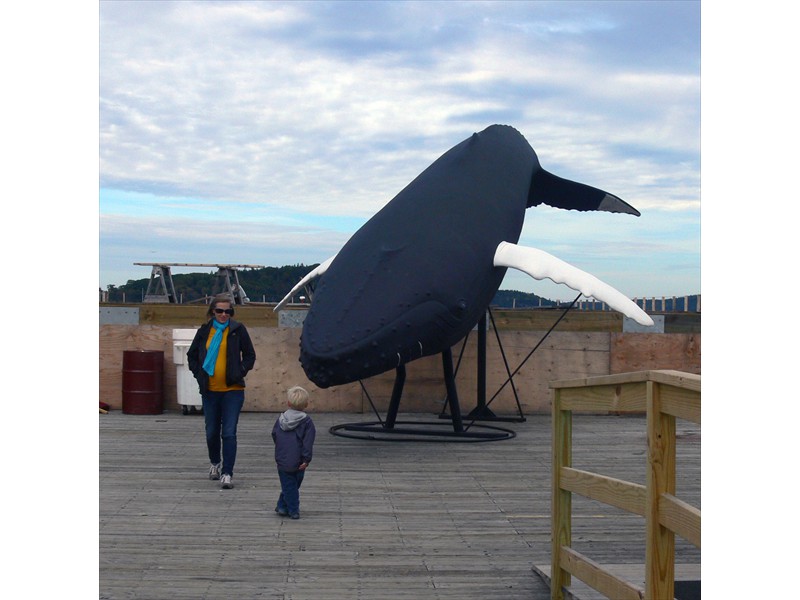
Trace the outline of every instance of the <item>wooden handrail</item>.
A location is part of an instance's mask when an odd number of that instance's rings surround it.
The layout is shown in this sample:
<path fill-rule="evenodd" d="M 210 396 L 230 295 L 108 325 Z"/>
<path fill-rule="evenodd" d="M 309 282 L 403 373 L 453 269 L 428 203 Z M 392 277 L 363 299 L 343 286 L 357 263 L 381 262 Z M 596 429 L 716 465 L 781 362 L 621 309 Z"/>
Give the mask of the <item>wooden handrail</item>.
<path fill-rule="evenodd" d="M 675 497 L 676 461 L 676 417 L 700 424 L 700 376 L 676 371 L 645 371 L 639 372 L 552 382 L 553 396 L 553 463 L 551 600 L 562 600 L 573 575 L 609 598 L 654 600 L 674 597 L 675 533 L 700 548 L 701 511 Z M 646 486 L 572 468 L 572 411 L 647 412 L 648 464 Z M 571 548 L 572 492 L 645 517 L 646 529 L 645 588 L 641 588 L 612 574 L 600 565 Z"/>

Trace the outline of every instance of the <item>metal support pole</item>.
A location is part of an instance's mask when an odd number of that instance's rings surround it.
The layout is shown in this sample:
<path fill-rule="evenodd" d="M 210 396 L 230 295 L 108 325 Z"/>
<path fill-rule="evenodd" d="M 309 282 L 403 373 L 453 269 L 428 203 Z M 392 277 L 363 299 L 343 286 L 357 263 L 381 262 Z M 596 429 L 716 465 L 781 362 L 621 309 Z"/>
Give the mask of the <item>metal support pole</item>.
<path fill-rule="evenodd" d="M 486 407 L 486 345 L 487 339 L 486 332 L 487 324 L 486 313 L 484 312 L 479 321 L 478 326 L 477 383 L 477 406 L 478 410 L 484 410 Z"/>
<path fill-rule="evenodd" d="M 393 429 L 396 421 L 401 397 L 406 376 L 406 372 L 405 365 L 399 365 L 396 369 L 396 375 L 392 395 L 390 402 L 384 427 L 387 429 Z"/>
<path fill-rule="evenodd" d="M 464 431 L 460 408 L 455 382 L 453 369 L 452 350 L 449 348 L 442 352 L 443 364 L 443 370 L 453 428 L 455 432 L 460 433 Z"/>
<path fill-rule="evenodd" d="M 468 418 L 477 419 L 491 419 L 497 416 L 487 407 L 486 398 L 486 377 L 487 355 L 487 320 L 485 311 L 478 323 L 477 358 L 477 395 L 476 407 L 469 413 Z"/>

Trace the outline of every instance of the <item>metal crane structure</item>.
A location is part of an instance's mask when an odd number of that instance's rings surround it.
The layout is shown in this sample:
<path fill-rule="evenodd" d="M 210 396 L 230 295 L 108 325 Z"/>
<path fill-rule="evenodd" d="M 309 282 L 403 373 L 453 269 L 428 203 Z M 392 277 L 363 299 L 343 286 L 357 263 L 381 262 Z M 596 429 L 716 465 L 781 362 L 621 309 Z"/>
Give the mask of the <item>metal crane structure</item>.
<path fill-rule="evenodd" d="M 213 288 L 212 295 L 220 293 L 228 293 L 233 299 L 235 304 L 242 305 L 248 303 L 249 299 L 239 282 L 238 270 L 245 268 L 253 269 L 265 267 L 261 265 L 235 264 L 183 263 L 149 263 L 137 262 L 133 265 L 152 266 L 150 279 L 143 303 L 179 303 L 172 278 L 172 267 L 213 267 L 218 269 Z"/>

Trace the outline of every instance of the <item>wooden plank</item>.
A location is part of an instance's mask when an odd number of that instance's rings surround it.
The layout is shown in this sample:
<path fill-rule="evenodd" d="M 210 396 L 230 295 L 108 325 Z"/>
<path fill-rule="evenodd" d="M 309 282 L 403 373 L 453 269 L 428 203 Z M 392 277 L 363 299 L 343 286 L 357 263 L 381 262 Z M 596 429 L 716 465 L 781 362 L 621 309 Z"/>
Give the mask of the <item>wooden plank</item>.
<path fill-rule="evenodd" d="M 492 309 L 496 329 L 510 331 L 527 331 L 546 332 L 555 324 L 564 311 L 564 307 L 556 309 L 512 309 L 496 308 Z M 208 306 L 202 303 L 182 304 L 160 303 L 101 303 L 101 306 L 137 307 L 148 312 L 143 321 L 152 324 L 181 325 L 195 323 L 202 319 Z M 558 323 L 556 331 L 563 332 L 587 332 L 622 333 L 623 325 L 623 315 L 613 311 L 578 311 L 573 309 Z M 237 314 L 247 315 L 248 321 L 254 326 L 277 326 L 277 314 L 272 310 L 275 304 L 254 302 L 246 305 L 236 305 Z M 675 333 L 680 333 L 688 327 L 699 332 L 699 316 L 682 316 L 677 320 L 687 321 L 684 325 L 669 325 L 676 320 L 668 317 L 665 321 Z M 291 310 L 290 306 L 283 310 Z"/>
<path fill-rule="evenodd" d="M 654 335 L 664 340 L 675 334 L 686 335 L 697 335 L 697 344 L 696 349 L 684 345 L 685 350 L 690 354 L 699 352 L 700 315 L 666 313 L 665 318 L 665 334 L 622 334 L 623 318 L 621 314 L 613 311 L 582 311 L 572 310 L 558 323 L 556 331 L 563 332 L 601 332 L 618 334 L 627 337 L 626 343 L 642 343 L 645 339 L 639 336 Z M 547 332 L 556 322 L 565 309 L 515 309 L 493 308 L 493 318 L 498 330 Z M 206 313 L 207 305 L 202 303 L 182 304 L 174 304 L 166 303 L 101 303 L 101 306 L 135 307 L 148 310 L 144 322 L 155 324 L 181 325 L 195 323 Z M 255 302 L 245 305 L 237 305 L 236 312 L 247 316 L 253 326 L 277 326 L 277 313 L 273 312 L 274 303 L 264 303 Z M 651 345 L 653 341 L 646 341 L 647 346 Z M 290 306 L 283 310 L 291 310 Z"/>
<path fill-rule="evenodd" d="M 87 576 L 74 578 L 99 587 L 99 598 L 163 598 L 166 590 L 171 599 L 253 598 L 409 600 L 423 598 L 442 600 L 544 600 L 550 597 L 550 586 L 531 571 L 531 565 L 551 563 L 552 417 L 540 414 L 510 425 L 518 435 L 510 441 L 471 444 L 389 443 L 341 438 L 328 433 L 332 425 L 364 419 L 360 413 L 311 413 L 317 426 L 314 460 L 301 489 L 301 520 L 283 520 L 272 511 L 279 490 L 269 432 L 277 413 L 244 412 L 239 423 L 239 449 L 233 490 L 221 490 L 217 482 L 208 481 L 202 417 L 171 412 L 155 416 L 126 415 L 114 410 L 98 417 L 98 564 L 76 559 Z M 597 504 L 587 515 L 577 511 L 572 523 L 574 548 L 604 566 L 643 563 L 643 531 L 641 516 L 622 517 L 617 509 Z M 630 442 L 644 440 L 645 418 L 582 415 L 573 419 L 573 436 L 591 447 L 580 456 L 581 466 L 597 471 L 609 466 L 620 477 L 637 464 L 644 477 L 643 455 L 632 456 Z M 690 476 L 678 479 L 682 497 L 699 499 L 700 437 L 683 440 L 677 449 L 681 463 L 690 466 Z M 700 565 L 701 553 L 681 537 L 675 543 L 681 562 Z M 413 414 L 408 419 L 430 420 L 430 414 Z M 569 589 L 582 589 L 576 576 Z M 574 494 L 574 503 L 589 502 Z"/>
<path fill-rule="evenodd" d="M 560 484 L 563 489 L 604 503 L 641 516 L 645 515 L 646 488 L 642 485 L 573 468 L 562 467 L 560 477 Z"/>
<path fill-rule="evenodd" d="M 610 341 L 611 362 L 610 373 L 620 373 L 666 369 L 671 369 L 692 373 L 700 373 L 701 365 L 701 335 L 693 333 L 689 334 L 677 333 L 662 334 L 626 333 L 612 333 Z"/>
<path fill-rule="evenodd" d="M 701 406 L 700 393 L 690 390 L 674 387 L 670 385 L 660 385 L 661 405 L 661 410 L 666 414 L 687 420 L 697 424 L 701 424 Z"/>
<path fill-rule="evenodd" d="M 644 596 L 644 590 L 628 581 L 615 576 L 597 563 L 582 554 L 571 549 L 561 547 L 561 560 L 564 568 L 588 585 L 597 590 L 609 598 L 616 600 L 642 600 Z"/>
<path fill-rule="evenodd" d="M 140 304 L 140 324 L 169 326 L 178 328 L 185 327 L 196 327 L 205 322 L 208 305 L 204 304 L 148 304 Z M 272 309 L 272 305 L 235 305 L 235 318 L 245 324 L 248 328 L 255 327 L 277 327 L 278 315 Z"/>
<path fill-rule="evenodd" d="M 649 598 L 674 598 L 674 565 L 675 537 L 673 532 L 662 525 L 659 512 L 659 498 L 664 494 L 674 494 L 676 485 L 676 451 L 675 440 L 676 426 L 674 416 L 662 414 L 660 399 L 661 385 L 649 380 L 648 385 L 647 427 L 648 449 L 646 534 L 646 574 L 645 587 Z"/>
<path fill-rule="evenodd" d="M 597 385 L 579 388 L 561 388 L 562 406 L 564 410 L 597 412 L 601 411 L 616 412 L 644 412 L 646 407 L 646 383 L 631 383 L 624 385 Z"/>
<path fill-rule="evenodd" d="M 572 497 L 570 492 L 564 489 L 561 480 L 564 468 L 571 467 L 573 438 L 572 421 L 572 413 L 561 409 L 561 390 L 555 389 L 554 394 L 552 416 L 551 458 L 552 462 L 551 508 L 552 518 L 551 553 L 552 567 L 551 600 L 563 600 L 563 588 L 570 585 L 571 579 L 561 562 L 562 558 L 561 548 L 571 546 L 572 540 Z"/>
<path fill-rule="evenodd" d="M 649 372 L 649 380 L 700 394 L 701 392 L 701 378 L 699 374 L 675 370 L 665 370 L 654 370 Z"/>
<path fill-rule="evenodd" d="M 492 309 L 494 320 L 498 329 L 521 331 L 548 331 L 556 322 L 563 313 L 565 307 L 558 309 Z M 558 324 L 557 329 L 561 332 L 569 331 L 582 332 L 621 332 L 623 327 L 623 316 L 618 312 L 584 311 L 571 310 Z"/>
<path fill-rule="evenodd" d="M 670 494 L 663 494 L 659 499 L 659 504 L 658 508 L 660 523 L 692 543 L 699 549 L 701 545 L 701 515 L 700 510 Z"/>
<path fill-rule="evenodd" d="M 602 567 L 616 577 L 629 582 L 644 590 L 644 563 L 626 563 L 622 564 L 616 563 L 603 563 Z M 609 600 L 608 597 L 575 578 L 570 587 L 564 590 L 566 599 L 573 600 Z M 676 565 L 676 582 L 699 582 L 701 578 L 701 566 L 697 564 L 687 564 L 681 563 Z M 546 582 L 550 582 L 550 564 L 542 564 L 533 566 L 532 570 Z"/>
<path fill-rule="evenodd" d="M 650 375 L 648 371 L 619 373 L 588 377 L 581 377 L 559 380 L 553 380 L 550 384 L 552 388 L 571 388 L 588 387 L 615 386 L 633 383 L 645 382 L 649 380 Z"/>

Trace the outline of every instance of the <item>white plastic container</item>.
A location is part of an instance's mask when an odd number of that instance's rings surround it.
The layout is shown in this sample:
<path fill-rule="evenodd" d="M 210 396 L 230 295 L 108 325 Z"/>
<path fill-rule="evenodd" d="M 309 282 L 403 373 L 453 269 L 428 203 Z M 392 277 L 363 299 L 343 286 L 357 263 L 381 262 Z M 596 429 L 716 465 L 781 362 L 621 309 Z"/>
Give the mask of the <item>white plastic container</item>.
<path fill-rule="evenodd" d="M 176 366 L 177 386 L 177 400 L 182 409 L 184 415 L 197 411 L 202 410 L 202 401 L 197 382 L 190 370 L 188 365 L 187 352 L 198 329 L 173 329 L 173 361 Z"/>

